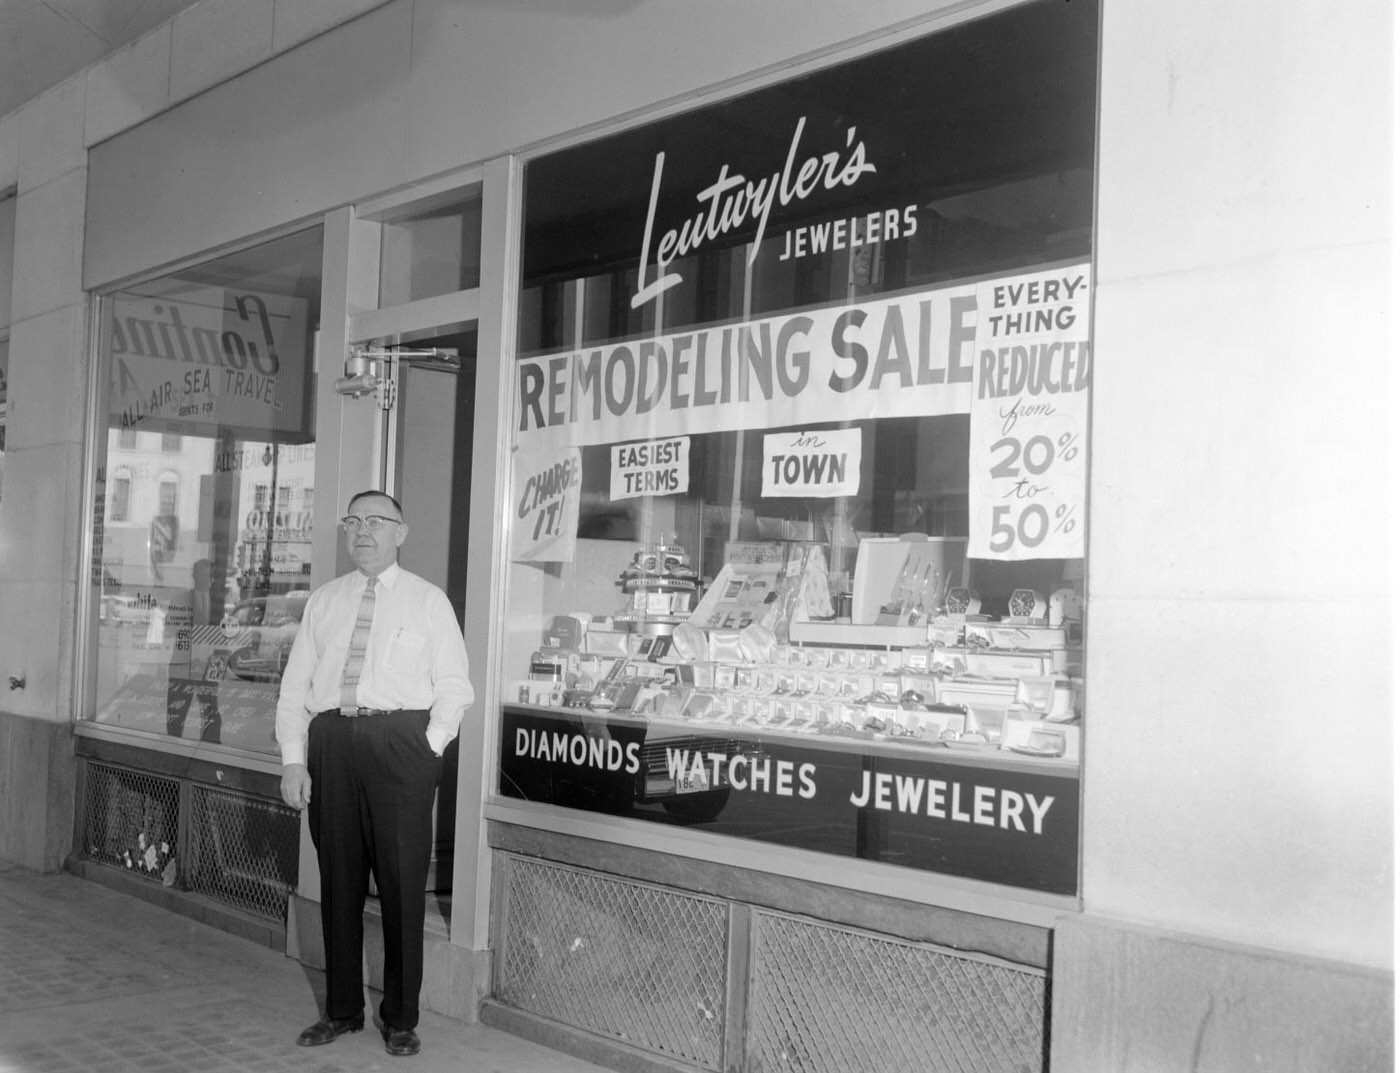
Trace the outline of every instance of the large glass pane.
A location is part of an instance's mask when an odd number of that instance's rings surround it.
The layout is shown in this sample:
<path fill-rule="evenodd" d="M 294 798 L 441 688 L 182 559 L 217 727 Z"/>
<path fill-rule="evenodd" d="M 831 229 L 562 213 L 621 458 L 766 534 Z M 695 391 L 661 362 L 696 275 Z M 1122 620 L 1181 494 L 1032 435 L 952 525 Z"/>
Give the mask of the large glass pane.
<path fill-rule="evenodd" d="M 280 676 L 309 588 L 315 453 L 313 346 L 319 319 L 321 232 L 318 228 L 107 295 L 102 304 L 109 379 L 105 455 L 98 469 L 93 579 L 96 610 L 96 720 L 134 730 L 274 754 L 273 719 Z"/>
<path fill-rule="evenodd" d="M 1082 681 L 1083 476 L 1090 364 L 1087 313 L 1094 157 L 1096 14 L 1092 5 L 1027 4 L 771 87 L 532 160 L 525 171 L 520 338 L 517 352 L 500 794 L 1061 894 L 1076 890 Z"/>

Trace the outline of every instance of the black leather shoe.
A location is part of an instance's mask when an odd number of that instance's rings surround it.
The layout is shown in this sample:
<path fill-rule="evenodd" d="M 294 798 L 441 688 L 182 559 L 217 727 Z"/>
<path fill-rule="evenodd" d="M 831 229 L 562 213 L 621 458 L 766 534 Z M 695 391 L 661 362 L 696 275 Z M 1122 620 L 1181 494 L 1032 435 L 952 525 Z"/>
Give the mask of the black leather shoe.
<path fill-rule="evenodd" d="M 414 1029 L 390 1029 L 386 1028 L 383 1032 L 387 1053 L 392 1056 L 410 1056 L 419 1053 L 421 1046 L 420 1040 Z"/>
<path fill-rule="evenodd" d="M 340 1019 L 326 1017 L 304 1030 L 296 1041 L 299 1046 L 317 1046 L 329 1043 L 341 1035 L 362 1030 L 364 1026 L 364 1016 L 362 1012 L 355 1017 Z"/>

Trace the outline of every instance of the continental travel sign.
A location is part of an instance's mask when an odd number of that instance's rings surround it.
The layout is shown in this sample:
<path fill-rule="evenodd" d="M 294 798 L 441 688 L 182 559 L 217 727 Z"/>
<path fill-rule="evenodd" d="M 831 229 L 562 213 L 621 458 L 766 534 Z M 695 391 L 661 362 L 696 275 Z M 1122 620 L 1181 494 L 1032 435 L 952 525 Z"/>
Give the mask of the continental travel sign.
<path fill-rule="evenodd" d="M 189 290 L 172 297 L 151 297 L 120 293 L 113 297 L 109 421 L 114 428 L 146 428 L 210 435 L 220 428 L 253 434 L 303 431 L 309 403 L 309 373 L 306 301 L 297 298 L 239 290 L 210 288 Z"/>

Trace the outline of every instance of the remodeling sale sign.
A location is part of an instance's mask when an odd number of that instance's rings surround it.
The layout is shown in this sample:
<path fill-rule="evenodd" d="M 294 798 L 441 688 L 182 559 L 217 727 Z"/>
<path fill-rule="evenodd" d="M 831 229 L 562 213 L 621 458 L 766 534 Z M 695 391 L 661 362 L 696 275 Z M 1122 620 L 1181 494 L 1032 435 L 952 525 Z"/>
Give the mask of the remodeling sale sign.
<path fill-rule="evenodd" d="M 590 445 L 610 444 L 610 488 L 614 499 L 683 493 L 688 487 L 689 436 L 716 431 L 764 430 L 764 497 L 848 496 L 859 492 L 861 448 L 859 429 L 799 431 L 820 422 L 968 413 L 970 417 L 970 556 L 999 559 L 1082 557 L 1088 395 L 1092 374 L 1089 316 L 1090 266 L 1076 263 L 1007 276 L 638 339 L 616 341 L 523 358 L 515 364 L 514 431 L 519 458 L 543 459 Z M 516 498 L 523 503 L 540 498 L 539 470 L 517 463 Z M 557 515 L 540 525 L 539 538 L 548 537 Z"/>

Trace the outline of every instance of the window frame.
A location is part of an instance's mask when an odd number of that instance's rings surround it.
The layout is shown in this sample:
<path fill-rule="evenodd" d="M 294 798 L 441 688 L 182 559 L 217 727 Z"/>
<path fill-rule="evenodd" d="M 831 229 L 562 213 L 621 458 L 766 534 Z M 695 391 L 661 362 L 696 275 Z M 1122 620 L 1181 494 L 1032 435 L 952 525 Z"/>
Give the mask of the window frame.
<path fill-rule="evenodd" d="M 321 253 L 315 264 L 319 275 L 318 302 L 325 305 L 329 233 L 332 214 L 323 213 L 293 221 L 282 227 L 192 255 L 103 285 L 90 291 L 91 313 L 88 322 L 88 405 L 85 422 L 84 479 L 84 508 L 81 533 L 81 561 L 89 564 L 87 582 L 79 585 L 76 611 L 78 622 L 74 661 L 78 689 L 73 693 L 75 734 L 96 743 L 109 743 L 119 749 L 134 748 L 189 756 L 196 751 L 216 750 L 223 763 L 266 775 L 280 775 L 280 757 L 274 752 L 247 750 L 231 744 L 215 744 L 165 737 L 116 724 L 96 722 L 99 612 L 106 586 L 99 542 L 105 505 L 103 491 L 116 473 L 125 472 L 134 484 L 139 479 L 129 462 L 115 461 L 108 451 L 108 393 L 112 355 L 111 333 L 104 330 L 110 321 L 110 306 L 118 293 L 195 270 L 229 256 L 249 253 L 276 242 L 318 230 Z M 325 410 L 322 387 L 334 393 L 315 365 L 315 354 L 308 352 L 310 396 L 307 402 L 312 419 L 311 444 L 320 438 Z M 315 482 L 334 481 L 339 465 L 324 453 L 315 456 Z M 139 451 L 139 431 L 130 429 Z M 161 440 L 153 444 L 159 454 Z"/>

